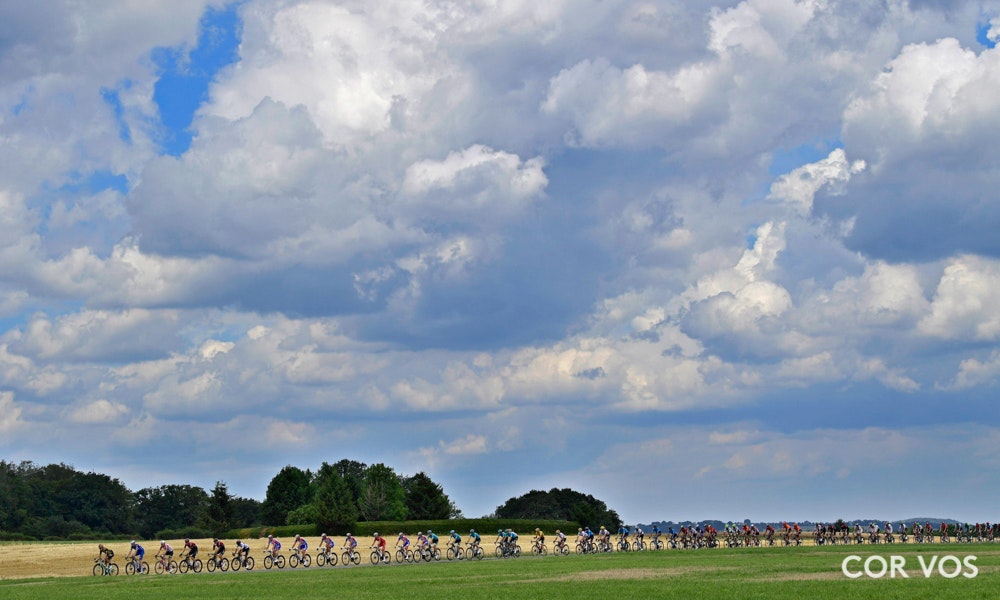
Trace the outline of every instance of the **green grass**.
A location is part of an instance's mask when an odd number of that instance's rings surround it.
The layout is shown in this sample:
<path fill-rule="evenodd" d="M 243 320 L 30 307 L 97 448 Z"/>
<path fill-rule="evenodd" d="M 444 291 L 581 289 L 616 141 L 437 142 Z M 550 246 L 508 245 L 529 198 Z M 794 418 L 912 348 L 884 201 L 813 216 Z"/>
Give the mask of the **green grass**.
<path fill-rule="evenodd" d="M 728 598 L 733 599 L 778 598 L 994 598 L 1000 579 L 1000 545 L 938 545 L 928 546 L 917 546 L 727 549 L 534 558 L 408 565 L 319 568 L 273 571 L 258 569 L 251 573 L 204 573 L 193 575 L 101 578 L 89 577 L 0 581 L 0 598 L 93 598 L 124 599 L 187 598 L 238 599 L 346 594 L 357 599 L 456 595 L 460 598 L 539 598 L 628 597 Z M 852 553 L 863 557 L 873 554 L 906 556 L 909 579 L 848 579 L 841 574 L 841 561 Z M 946 579 L 936 573 L 927 579 L 920 572 L 916 556 L 950 555 L 961 558 L 975 554 L 978 577 Z"/>

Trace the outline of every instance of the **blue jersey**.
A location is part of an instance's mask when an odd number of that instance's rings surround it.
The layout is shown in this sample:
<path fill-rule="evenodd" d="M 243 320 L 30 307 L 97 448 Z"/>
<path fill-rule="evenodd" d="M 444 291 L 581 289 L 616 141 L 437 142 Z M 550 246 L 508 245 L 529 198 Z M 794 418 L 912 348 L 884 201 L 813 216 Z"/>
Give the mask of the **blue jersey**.
<path fill-rule="evenodd" d="M 134 544 L 132 547 L 134 551 L 134 553 L 137 557 L 141 558 L 143 557 L 145 552 L 143 547 L 142 546 L 138 544 Z"/>
<path fill-rule="evenodd" d="M 481 541 L 481 539 L 478 533 L 474 532 L 470 534 L 470 538 L 475 541 L 477 542 Z"/>

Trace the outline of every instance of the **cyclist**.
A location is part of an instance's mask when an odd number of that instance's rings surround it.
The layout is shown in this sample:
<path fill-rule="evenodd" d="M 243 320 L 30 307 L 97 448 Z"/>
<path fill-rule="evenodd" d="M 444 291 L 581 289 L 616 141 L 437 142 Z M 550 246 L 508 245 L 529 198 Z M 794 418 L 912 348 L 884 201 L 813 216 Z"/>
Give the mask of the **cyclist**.
<path fill-rule="evenodd" d="M 461 537 L 455 530 L 451 530 L 449 534 L 449 548 L 453 548 L 457 553 L 461 546 Z"/>
<path fill-rule="evenodd" d="M 172 546 L 164 541 L 160 541 L 160 546 L 156 556 L 160 563 L 164 565 L 165 569 L 169 572 L 173 572 L 170 562 L 173 557 L 174 553 Z"/>
<path fill-rule="evenodd" d="M 540 529 L 536 527 L 534 533 L 533 544 L 540 548 L 544 546 L 545 542 L 545 535 Z"/>
<path fill-rule="evenodd" d="M 334 540 L 325 533 L 323 533 L 320 539 L 318 548 L 319 548 L 318 552 L 323 554 L 328 557 L 330 556 L 334 549 Z"/>
<path fill-rule="evenodd" d="M 345 548 L 350 554 L 352 556 L 355 554 L 357 545 L 357 539 L 353 537 L 351 533 L 346 533 L 345 540 L 344 544 Z"/>
<path fill-rule="evenodd" d="M 198 548 L 196 543 L 192 541 L 188 538 L 185 538 L 184 543 L 184 554 L 182 554 L 181 558 L 186 560 L 188 565 L 193 566 L 192 559 L 196 558 L 198 552 Z"/>
<path fill-rule="evenodd" d="M 308 549 L 308 544 L 305 538 L 300 536 L 301 535 L 296 535 L 293 544 L 293 548 L 294 552 L 301 562 Z M 303 566 L 306 566 L 304 562 L 303 561 Z"/>
<path fill-rule="evenodd" d="M 629 530 L 626 525 L 622 524 L 618 529 L 618 533 L 617 542 L 620 544 L 627 541 Z"/>
<path fill-rule="evenodd" d="M 246 561 L 250 553 L 250 549 L 249 545 L 245 543 L 241 540 L 237 540 L 235 544 L 236 550 L 235 548 L 234 555 L 235 559 L 239 561 L 244 566 L 246 565 Z"/>
<path fill-rule="evenodd" d="M 427 537 L 421 530 L 417 535 L 417 543 L 418 549 L 421 553 L 425 550 L 429 548 L 429 541 Z"/>
<path fill-rule="evenodd" d="M 130 541 L 130 551 L 125 560 L 133 560 L 141 573 L 141 563 L 144 557 L 145 549 L 134 540 Z"/>
<path fill-rule="evenodd" d="M 439 538 L 432 530 L 428 529 L 427 536 L 430 545 L 432 556 L 439 552 L 438 547 Z"/>
<path fill-rule="evenodd" d="M 562 550 L 566 546 L 567 540 L 566 535 L 557 529 L 555 533 L 555 548 Z"/>
<path fill-rule="evenodd" d="M 394 547 L 399 547 L 402 543 L 402 548 L 404 552 L 404 556 L 408 554 L 408 550 L 410 545 L 410 539 L 403 532 L 399 532 L 397 537 L 397 541 Z"/>
<path fill-rule="evenodd" d="M 644 541 L 644 536 L 645 534 L 642 528 L 637 525 L 634 530 L 634 534 L 636 543 L 636 549 L 642 549 Z"/>
<path fill-rule="evenodd" d="M 470 529 L 468 545 L 472 551 L 473 557 L 476 553 L 476 550 L 480 547 L 481 539 L 480 535 L 474 529 Z"/>
<path fill-rule="evenodd" d="M 221 560 L 224 556 L 225 550 L 225 544 L 219 538 L 213 538 L 213 547 L 214 551 L 212 559 L 217 565 L 221 564 Z"/>
<path fill-rule="evenodd" d="M 603 525 L 601 525 L 597 534 L 598 539 L 601 544 L 605 549 L 611 546 L 610 542 L 610 538 L 611 532 Z"/>
<path fill-rule="evenodd" d="M 387 541 L 377 532 L 375 532 L 373 538 L 373 547 L 377 548 L 379 552 L 379 556 L 381 561 L 386 562 L 388 555 L 386 548 Z"/>
<path fill-rule="evenodd" d="M 517 533 L 510 529 L 506 529 L 506 533 L 511 554 L 514 554 L 518 547 L 518 539 L 519 537 Z"/>
<path fill-rule="evenodd" d="M 268 535 L 268 542 L 266 547 L 266 551 L 270 551 L 270 553 L 273 559 L 277 558 L 282 546 L 279 540 L 272 535 Z"/>
<path fill-rule="evenodd" d="M 110 547 L 106 547 L 102 542 L 99 546 L 99 553 L 98 560 L 105 570 L 105 572 L 109 572 L 110 567 L 109 566 L 114 556 L 114 551 Z"/>
<path fill-rule="evenodd" d="M 657 524 L 654 524 L 652 528 L 653 546 L 659 547 L 661 544 L 659 540 L 662 534 L 661 530 Z"/>

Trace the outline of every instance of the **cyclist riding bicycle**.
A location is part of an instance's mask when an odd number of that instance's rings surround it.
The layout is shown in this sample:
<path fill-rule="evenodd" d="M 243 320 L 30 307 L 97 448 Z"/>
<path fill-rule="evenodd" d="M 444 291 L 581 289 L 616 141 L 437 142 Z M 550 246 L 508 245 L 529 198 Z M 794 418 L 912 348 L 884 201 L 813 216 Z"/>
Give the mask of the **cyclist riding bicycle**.
<path fill-rule="evenodd" d="M 451 530 L 449 534 L 449 538 L 450 540 L 448 546 L 456 550 L 457 551 L 461 546 L 461 537 L 455 530 Z"/>
<path fill-rule="evenodd" d="M 277 558 L 282 546 L 279 540 L 272 535 L 268 535 L 268 542 L 265 551 L 269 551 L 273 559 Z"/>
<path fill-rule="evenodd" d="M 219 564 L 221 560 L 224 556 L 225 550 L 225 545 L 222 541 L 217 538 L 213 538 L 213 547 L 214 551 L 212 559 L 216 561 L 216 564 Z"/>
<path fill-rule="evenodd" d="M 170 562 L 174 556 L 174 551 L 171 545 L 161 540 L 159 549 L 156 556 L 160 564 L 169 572 L 173 572 Z"/>
<path fill-rule="evenodd" d="M 567 539 L 566 535 L 557 529 L 555 533 L 555 547 L 561 550 L 561 549 L 565 547 L 567 542 Z"/>
<path fill-rule="evenodd" d="M 112 560 L 114 556 L 114 551 L 110 547 L 106 547 L 103 543 L 99 545 L 99 552 L 98 559 L 101 564 L 107 569 Z"/>
<path fill-rule="evenodd" d="M 536 527 L 534 532 L 533 543 L 538 546 L 543 546 L 545 542 L 545 535 L 540 529 Z"/>
<path fill-rule="evenodd" d="M 469 539 L 468 543 L 470 547 L 474 549 L 479 547 L 481 543 L 481 538 L 479 534 L 474 529 L 470 529 L 469 535 Z"/>
<path fill-rule="evenodd" d="M 250 553 L 250 549 L 249 545 L 245 543 L 241 540 L 237 540 L 235 544 L 235 553 L 234 555 L 236 559 L 245 565 Z"/>
<path fill-rule="evenodd" d="M 380 559 L 384 561 L 386 560 L 387 552 L 386 547 L 387 541 L 377 532 L 375 532 L 373 536 L 373 547 L 377 548 L 379 552 Z"/>
<path fill-rule="evenodd" d="M 325 533 L 324 532 L 321 536 L 319 544 L 319 551 L 324 554 L 328 556 L 333 552 L 335 544 L 334 545 L 334 540 Z"/>
<path fill-rule="evenodd" d="M 129 553 L 126 558 L 126 560 L 130 560 L 134 559 L 136 564 L 141 564 L 144 557 L 145 552 L 144 548 L 140 545 L 133 539 L 130 544 L 130 549 Z"/>
<path fill-rule="evenodd" d="M 432 530 L 428 529 L 427 536 L 430 546 L 432 553 L 438 553 L 438 546 L 439 538 Z"/>
<path fill-rule="evenodd" d="M 409 548 L 410 544 L 410 539 L 403 532 L 399 532 L 397 537 L 397 541 L 395 545 L 397 548 L 402 544 L 402 549 L 404 550 L 404 554 Z"/>
<path fill-rule="evenodd" d="M 351 533 L 346 533 L 345 540 L 344 544 L 345 548 L 351 555 L 355 554 L 357 545 L 357 540 L 353 537 Z"/>
<path fill-rule="evenodd" d="M 192 565 L 192 560 L 196 558 L 198 552 L 198 548 L 196 543 L 185 537 L 184 544 L 184 552 L 181 556 L 181 559 L 186 561 L 188 565 Z"/>
<path fill-rule="evenodd" d="M 293 544 L 293 549 L 296 556 L 301 560 L 305 555 L 308 548 L 308 544 L 305 538 L 300 536 L 301 535 L 296 535 Z"/>

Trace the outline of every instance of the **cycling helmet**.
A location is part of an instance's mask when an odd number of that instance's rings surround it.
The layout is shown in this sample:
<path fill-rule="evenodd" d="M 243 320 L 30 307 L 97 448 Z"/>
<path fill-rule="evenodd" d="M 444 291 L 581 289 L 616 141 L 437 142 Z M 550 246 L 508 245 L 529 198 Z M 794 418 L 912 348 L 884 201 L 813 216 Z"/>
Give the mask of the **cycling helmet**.
<path fill-rule="evenodd" d="M 135 540 L 131 540 L 130 545 L 136 545 L 136 541 Z"/>
<path fill-rule="evenodd" d="M 449 536 L 450 535 L 452 535 L 456 533 L 455 530 L 450 530 Z"/>
<path fill-rule="evenodd" d="M 469 534 L 470 532 L 470 535 L 475 533 L 475 530 L 474 529 L 470 529 Z"/>
<path fill-rule="evenodd" d="M 166 544 L 165 541 L 161 540 L 160 543 L 161 546 L 164 546 Z"/>
<path fill-rule="evenodd" d="M 416 535 L 421 536 L 425 534 L 421 531 Z"/>
<path fill-rule="evenodd" d="M 219 542 L 219 539 L 218 538 L 214 538 L 213 541 L 214 542 Z"/>
<path fill-rule="evenodd" d="M 241 540 L 236 540 L 236 545 L 239 546 L 243 543 L 242 542 Z"/>
<path fill-rule="evenodd" d="M 379 537 L 379 533 L 377 532 L 376 531 L 373 535 L 373 537 Z"/>
<path fill-rule="evenodd" d="M 297 534 L 295 537 L 295 540 L 299 540 L 300 539 L 300 535 Z"/>
<path fill-rule="evenodd" d="M 272 539 L 275 537 L 272 535 L 268 535 L 268 539 Z"/>
<path fill-rule="evenodd" d="M 351 533 L 347 533 L 346 536 L 348 538 L 352 537 L 352 534 Z"/>
<path fill-rule="evenodd" d="M 190 539 L 189 538 L 185 538 L 184 541 L 186 543 L 190 542 Z"/>

